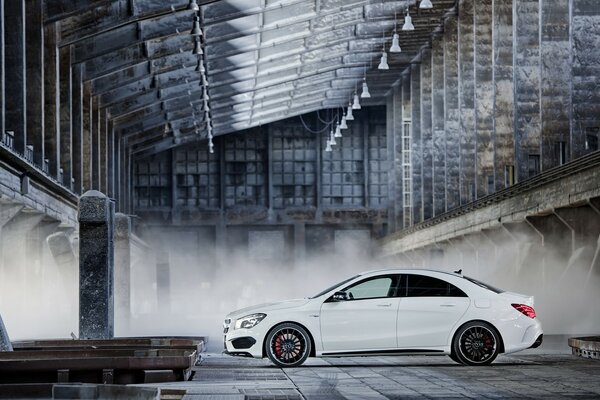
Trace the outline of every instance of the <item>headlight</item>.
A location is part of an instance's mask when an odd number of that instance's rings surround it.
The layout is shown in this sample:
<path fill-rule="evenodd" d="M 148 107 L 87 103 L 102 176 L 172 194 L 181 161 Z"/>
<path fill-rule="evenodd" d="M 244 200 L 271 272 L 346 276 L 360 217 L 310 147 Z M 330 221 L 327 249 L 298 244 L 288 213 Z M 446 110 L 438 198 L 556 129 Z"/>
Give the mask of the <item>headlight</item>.
<path fill-rule="evenodd" d="M 259 313 L 246 316 L 235 321 L 235 329 L 249 329 L 255 326 L 263 320 L 266 316 L 266 314 Z"/>

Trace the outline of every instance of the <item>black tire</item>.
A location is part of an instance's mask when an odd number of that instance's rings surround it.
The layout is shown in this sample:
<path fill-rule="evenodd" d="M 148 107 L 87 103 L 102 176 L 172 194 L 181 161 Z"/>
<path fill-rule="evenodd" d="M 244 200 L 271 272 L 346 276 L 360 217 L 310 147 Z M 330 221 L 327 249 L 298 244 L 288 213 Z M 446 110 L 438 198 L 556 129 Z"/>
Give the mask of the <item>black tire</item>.
<path fill-rule="evenodd" d="M 453 339 L 453 354 L 460 362 L 466 365 L 488 365 L 492 363 L 499 353 L 500 343 L 500 339 L 499 335 L 494 327 L 487 323 L 482 321 L 472 321 L 461 326 L 457 331 Z"/>
<path fill-rule="evenodd" d="M 449 356 L 453 361 L 459 364 L 463 365 L 464 364 L 460 361 L 461 360 L 457 358 L 455 353 L 453 351 Z"/>
<path fill-rule="evenodd" d="M 289 367 L 297 367 L 304 363 L 311 353 L 311 341 L 310 336 L 306 330 L 300 326 L 294 323 L 283 323 L 274 327 L 268 335 L 265 343 L 266 349 L 266 353 L 269 358 L 276 366 L 284 368 Z"/>

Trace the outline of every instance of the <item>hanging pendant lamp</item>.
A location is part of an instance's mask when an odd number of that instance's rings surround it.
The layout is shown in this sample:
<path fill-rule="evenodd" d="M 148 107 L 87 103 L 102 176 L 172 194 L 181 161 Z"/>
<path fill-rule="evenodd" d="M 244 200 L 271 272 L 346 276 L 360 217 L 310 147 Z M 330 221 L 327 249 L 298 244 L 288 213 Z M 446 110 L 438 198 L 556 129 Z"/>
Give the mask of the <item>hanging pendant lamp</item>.
<path fill-rule="evenodd" d="M 401 52 L 401 48 L 399 44 L 399 37 L 398 33 L 394 32 L 392 40 L 392 46 L 391 46 L 389 51 L 392 53 L 399 53 Z"/>
<path fill-rule="evenodd" d="M 200 18 L 197 16 L 195 16 L 194 19 L 193 27 L 190 33 L 193 36 L 201 36 L 202 34 L 202 32 L 200 28 Z"/>
<path fill-rule="evenodd" d="M 432 4 L 431 0 L 422 0 L 420 3 L 419 8 L 422 9 L 429 9 L 433 8 L 433 4 Z"/>
<path fill-rule="evenodd" d="M 392 44 L 390 48 L 390 52 L 393 53 L 400 53 L 401 49 L 399 43 L 399 36 L 397 32 L 397 16 L 395 12 L 394 30 L 392 40 Z"/>
<path fill-rule="evenodd" d="M 412 31 L 415 29 L 413 23 L 412 24 L 412 19 L 409 13 L 409 11 L 407 8 L 407 12 L 405 18 L 404 24 L 402 28 L 403 31 Z"/>
<path fill-rule="evenodd" d="M 360 110 L 361 108 L 361 107 L 358 94 L 355 91 L 354 98 L 354 99 L 352 107 L 355 110 Z"/>
<path fill-rule="evenodd" d="M 371 94 L 370 94 L 368 86 L 366 80 L 366 78 L 364 78 L 362 85 L 362 89 L 361 98 L 371 98 Z"/>
<path fill-rule="evenodd" d="M 387 51 L 386 53 L 385 50 L 382 53 L 382 54 L 378 68 L 380 70 L 388 70 L 389 68 L 389 66 L 387 62 Z"/>
<path fill-rule="evenodd" d="M 188 7 L 188 10 L 191 10 L 196 12 L 200 10 L 196 0 L 190 0 Z"/>
<path fill-rule="evenodd" d="M 347 120 L 346 116 L 345 115 L 342 117 L 341 124 L 339 126 L 340 130 L 343 130 L 348 129 Z M 340 135 L 341 137 L 341 132 Z"/>
<path fill-rule="evenodd" d="M 348 121 L 352 121 L 354 120 L 352 104 L 350 101 L 347 110 L 346 120 Z"/>
<path fill-rule="evenodd" d="M 203 53 L 203 52 L 200 41 L 198 38 L 195 38 L 194 45 L 194 49 L 192 50 L 192 54 L 198 55 L 202 55 Z"/>

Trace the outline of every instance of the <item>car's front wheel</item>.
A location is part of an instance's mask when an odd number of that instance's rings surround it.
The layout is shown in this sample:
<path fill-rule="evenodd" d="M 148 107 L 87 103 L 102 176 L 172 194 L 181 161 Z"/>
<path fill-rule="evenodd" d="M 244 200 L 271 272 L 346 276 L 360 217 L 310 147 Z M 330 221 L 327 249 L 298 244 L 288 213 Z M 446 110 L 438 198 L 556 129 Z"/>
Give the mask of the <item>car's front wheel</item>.
<path fill-rule="evenodd" d="M 276 326 L 272 329 L 267 337 L 266 344 L 266 353 L 270 360 L 276 365 L 280 367 L 295 367 L 301 365 L 307 359 L 311 352 L 311 342 L 310 337 L 306 330 L 297 324 L 291 323 L 284 323 Z"/>
<path fill-rule="evenodd" d="M 468 365 L 487 365 L 493 362 L 499 353 L 500 339 L 498 334 L 494 327 L 487 323 L 482 321 L 472 321 L 461 326 L 456 333 L 453 340 L 453 352 L 455 357 L 462 363 Z"/>

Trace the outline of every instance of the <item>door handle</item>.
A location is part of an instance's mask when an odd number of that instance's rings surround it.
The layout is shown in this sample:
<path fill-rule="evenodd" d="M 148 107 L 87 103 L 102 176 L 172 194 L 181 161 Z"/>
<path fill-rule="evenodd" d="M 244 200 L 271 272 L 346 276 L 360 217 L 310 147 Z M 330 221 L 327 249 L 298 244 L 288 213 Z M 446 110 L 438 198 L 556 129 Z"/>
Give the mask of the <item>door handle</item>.
<path fill-rule="evenodd" d="M 454 303 L 444 303 L 446 304 L 441 304 L 440 307 L 454 307 L 457 305 Z"/>
<path fill-rule="evenodd" d="M 376 306 L 381 307 L 390 307 L 391 305 L 391 303 L 386 303 L 384 304 L 379 304 Z"/>

